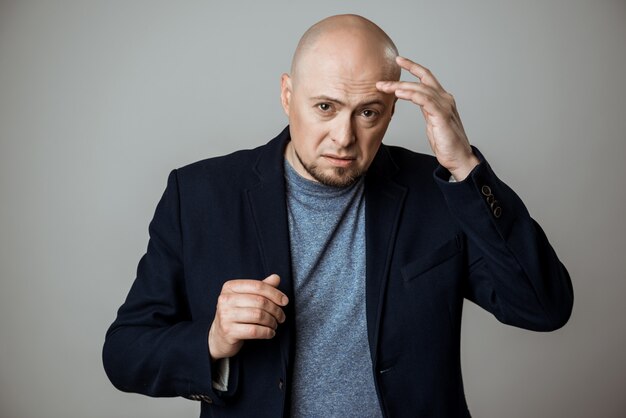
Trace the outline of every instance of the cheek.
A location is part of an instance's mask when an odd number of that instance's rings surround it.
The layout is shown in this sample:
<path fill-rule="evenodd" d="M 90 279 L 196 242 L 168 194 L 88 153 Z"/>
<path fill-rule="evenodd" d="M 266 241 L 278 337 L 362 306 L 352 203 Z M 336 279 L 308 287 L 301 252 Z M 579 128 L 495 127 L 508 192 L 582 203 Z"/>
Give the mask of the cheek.
<path fill-rule="evenodd" d="M 384 135 L 385 129 L 380 129 L 375 128 L 373 129 L 363 131 L 359 137 L 363 139 L 361 143 L 361 149 L 364 155 L 366 155 L 368 159 L 372 159 L 378 150 L 382 141 Z"/>
<path fill-rule="evenodd" d="M 296 107 L 292 113 L 289 119 L 290 124 L 298 134 L 299 136 L 309 138 L 316 136 L 321 130 L 322 126 L 316 118 L 314 114 L 300 107 Z"/>
<path fill-rule="evenodd" d="M 292 141 L 298 155 L 305 161 L 309 163 L 316 159 L 321 151 L 322 153 L 323 144 L 326 137 L 323 130 L 321 130 L 319 124 L 312 124 L 300 123 L 297 127 L 291 126 L 292 132 Z"/>
<path fill-rule="evenodd" d="M 297 120 L 298 125 L 297 127 L 297 131 L 301 140 L 300 148 L 309 150 L 311 152 L 316 150 L 321 146 L 328 134 L 328 129 L 327 125 L 314 116 L 311 116 L 309 112 L 308 113 L 300 114 Z"/>
<path fill-rule="evenodd" d="M 373 141 L 369 144 L 367 154 L 368 152 L 368 159 L 371 161 L 374 157 L 378 150 L 382 141 L 380 140 L 382 139 L 378 139 L 374 141 Z"/>

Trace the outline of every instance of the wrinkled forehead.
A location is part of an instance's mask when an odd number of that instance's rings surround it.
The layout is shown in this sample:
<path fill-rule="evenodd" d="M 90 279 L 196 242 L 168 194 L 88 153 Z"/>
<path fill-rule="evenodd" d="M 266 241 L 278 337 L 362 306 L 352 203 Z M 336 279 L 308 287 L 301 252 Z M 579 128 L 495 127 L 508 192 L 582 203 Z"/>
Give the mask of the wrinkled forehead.
<path fill-rule="evenodd" d="M 308 96 L 327 95 L 335 97 L 342 97 L 346 98 L 353 97 L 357 100 L 359 96 L 377 96 L 384 97 L 385 95 L 376 88 L 376 82 L 382 80 L 384 72 L 378 67 L 367 67 L 350 65 L 345 62 L 337 62 L 326 63 L 307 69 L 300 74 L 298 84 L 304 94 Z"/>

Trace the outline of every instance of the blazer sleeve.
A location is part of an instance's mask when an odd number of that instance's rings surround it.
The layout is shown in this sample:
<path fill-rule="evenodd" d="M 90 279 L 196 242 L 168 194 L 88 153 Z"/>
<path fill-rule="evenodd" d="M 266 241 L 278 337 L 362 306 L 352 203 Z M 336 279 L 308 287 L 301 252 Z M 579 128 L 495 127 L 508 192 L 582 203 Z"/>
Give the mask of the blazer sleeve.
<path fill-rule="evenodd" d="M 209 403 L 223 404 L 222 393 L 214 390 L 212 386 L 213 379 L 207 341 L 210 319 L 192 317 L 187 297 L 183 256 L 183 241 L 181 231 L 180 203 L 177 170 L 170 172 L 166 189 L 157 207 L 149 228 L 150 237 L 147 251 L 138 264 L 137 276 L 123 305 L 119 308 L 116 319 L 107 331 L 103 351 L 104 368 L 111 382 L 121 391 L 136 392 L 151 396 L 180 396 Z M 229 387 L 236 386 L 229 381 Z"/>
<path fill-rule="evenodd" d="M 501 322 L 531 330 L 546 331 L 558 329 L 568 321 L 573 307 L 573 290 L 568 272 L 558 258 L 541 227 L 533 220 L 519 197 L 496 176 L 480 152 L 474 147 L 474 152 L 482 162 L 461 182 L 449 182 L 450 173 L 440 165 L 433 173 L 451 212 L 458 222 L 466 237 L 468 253 L 469 273 L 465 291 L 465 296 L 493 314 Z"/>

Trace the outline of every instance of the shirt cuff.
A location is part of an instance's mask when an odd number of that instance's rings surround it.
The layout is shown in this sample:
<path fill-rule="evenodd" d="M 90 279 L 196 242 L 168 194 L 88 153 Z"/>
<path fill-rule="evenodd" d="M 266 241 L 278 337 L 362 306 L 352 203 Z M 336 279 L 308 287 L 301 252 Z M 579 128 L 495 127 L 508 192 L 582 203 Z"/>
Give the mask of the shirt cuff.
<path fill-rule="evenodd" d="M 215 373 L 214 377 L 216 378 L 212 381 L 212 387 L 219 391 L 226 392 L 228 389 L 228 382 L 230 371 L 230 367 L 229 358 L 223 358 L 223 359 L 216 360 L 214 366 Z"/>

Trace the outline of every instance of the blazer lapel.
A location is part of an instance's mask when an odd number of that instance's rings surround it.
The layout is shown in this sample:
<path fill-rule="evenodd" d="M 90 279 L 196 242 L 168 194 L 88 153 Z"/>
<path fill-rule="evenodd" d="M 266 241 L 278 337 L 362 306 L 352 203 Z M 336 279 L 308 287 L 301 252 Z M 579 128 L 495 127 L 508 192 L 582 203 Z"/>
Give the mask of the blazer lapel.
<path fill-rule="evenodd" d="M 376 360 L 378 335 L 381 314 L 387 279 L 402 207 L 405 199 L 407 188 L 393 181 L 392 176 L 398 169 L 391 157 L 387 148 L 382 144 L 367 174 L 365 186 L 366 202 L 366 304 L 368 337 L 372 359 Z"/>
<path fill-rule="evenodd" d="M 276 272 L 281 278 L 280 288 L 287 296 L 292 297 L 291 274 L 291 267 L 285 181 L 284 176 L 284 149 L 289 139 L 288 126 L 282 133 L 268 144 L 260 155 L 253 169 L 260 181 L 246 190 L 256 231 L 266 276 Z"/>
<path fill-rule="evenodd" d="M 281 134 L 264 147 L 253 169 L 259 181 L 246 190 L 251 213 L 256 229 L 256 236 L 266 276 L 276 272 L 281 278 L 279 289 L 294 301 L 293 293 L 286 195 L 286 189 L 284 175 L 284 150 L 289 138 L 288 126 Z M 291 335 L 295 323 L 291 319 L 289 327 L 280 327 L 278 337 L 283 364 L 287 367 L 290 354 Z M 285 308 L 286 317 L 294 319 L 293 301 Z"/>

